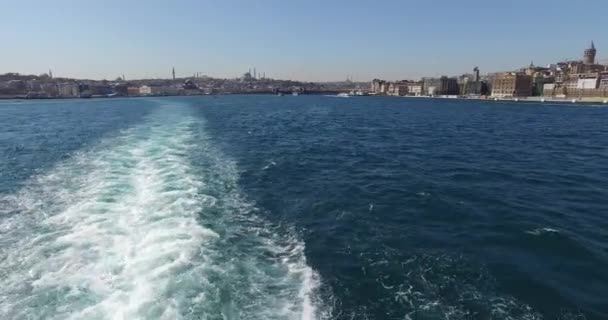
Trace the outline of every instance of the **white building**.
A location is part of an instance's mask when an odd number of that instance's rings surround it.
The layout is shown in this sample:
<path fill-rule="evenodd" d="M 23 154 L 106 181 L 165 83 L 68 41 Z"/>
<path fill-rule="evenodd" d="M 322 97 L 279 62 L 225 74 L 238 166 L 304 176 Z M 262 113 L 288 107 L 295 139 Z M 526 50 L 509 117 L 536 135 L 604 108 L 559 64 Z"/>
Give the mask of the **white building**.
<path fill-rule="evenodd" d="M 152 95 L 152 87 L 151 87 L 147 85 L 142 85 L 144 86 L 139 87 L 139 91 L 140 95 Z"/>
<path fill-rule="evenodd" d="M 599 81 L 597 80 L 600 80 L 596 77 L 592 78 L 582 78 L 578 79 L 577 84 L 577 89 L 596 89 Z"/>
<path fill-rule="evenodd" d="M 555 90 L 556 86 L 555 83 L 547 83 L 543 85 L 543 91 L 546 92 L 550 91 Z"/>
<path fill-rule="evenodd" d="M 139 94 L 142 95 L 176 95 L 178 92 L 178 88 L 174 86 L 152 85 L 144 85 L 140 87 L 139 88 Z"/>
<path fill-rule="evenodd" d="M 408 85 L 408 94 L 410 95 L 417 96 L 421 96 L 423 92 L 423 85 L 419 83 L 411 83 L 409 84 Z"/>

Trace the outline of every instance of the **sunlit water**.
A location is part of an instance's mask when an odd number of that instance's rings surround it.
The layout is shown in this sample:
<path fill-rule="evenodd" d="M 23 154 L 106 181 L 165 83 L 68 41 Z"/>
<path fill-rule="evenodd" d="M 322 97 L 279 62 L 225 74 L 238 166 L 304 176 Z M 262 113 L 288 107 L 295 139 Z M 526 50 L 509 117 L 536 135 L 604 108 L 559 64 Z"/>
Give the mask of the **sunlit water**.
<path fill-rule="evenodd" d="M 391 98 L 273 97 L 273 96 L 1 102 L 0 156 L 0 319 L 471 319 L 603 319 L 608 313 L 608 132 L 607 108 L 500 104 Z"/>

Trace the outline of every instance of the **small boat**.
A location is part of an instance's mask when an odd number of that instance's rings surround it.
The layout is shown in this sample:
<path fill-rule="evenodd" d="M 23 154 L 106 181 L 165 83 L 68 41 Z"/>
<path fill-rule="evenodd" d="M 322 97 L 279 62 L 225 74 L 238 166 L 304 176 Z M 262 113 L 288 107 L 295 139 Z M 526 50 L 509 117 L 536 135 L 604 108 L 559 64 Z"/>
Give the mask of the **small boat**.
<path fill-rule="evenodd" d="M 292 91 L 292 96 L 298 96 L 299 94 L 299 93 L 294 91 L 293 93 Z"/>
<path fill-rule="evenodd" d="M 283 96 L 283 93 L 279 92 L 278 94 L 277 92 L 277 96 Z"/>
<path fill-rule="evenodd" d="M 348 98 L 349 96 L 349 94 L 347 93 L 341 93 L 337 94 L 337 98 L 338 97 Z"/>

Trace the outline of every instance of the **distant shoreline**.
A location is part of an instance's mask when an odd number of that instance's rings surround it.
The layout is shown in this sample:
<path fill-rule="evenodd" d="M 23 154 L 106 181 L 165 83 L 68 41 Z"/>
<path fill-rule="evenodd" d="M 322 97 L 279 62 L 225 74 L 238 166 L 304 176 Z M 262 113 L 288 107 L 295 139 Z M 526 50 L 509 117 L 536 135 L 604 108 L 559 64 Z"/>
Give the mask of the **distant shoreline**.
<path fill-rule="evenodd" d="M 462 100 L 477 101 L 498 102 L 523 103 L 551 103 L 574 104 L 608 104 L 608 98 L 571 98 L 559 99 L 548 97 L 537 96 L 533 97 L 521 97 L 499 98 L 489 97 L 485 98 L 477 97 L 449 96 L 398 96 L 380 95 L 378 96 L 413 99 L 429 99 L 452 100 Z"/>
<path fill-rule="evenodd" d="M 480 101 L 500 103 L 530 103 L 541 104 L 546 103 L 548 104 L 553 103 L 579 105 L 597 104 L 608 105 L 608 98 L 563 98 L 559 99 L 548 97 L 538 97 L 504 98 L 497 98 L 489 97 L 485 98 L 479 97 L 447 96 L 402 96 L 380 95 L 365 95 L 363 96 L 347 96 L 350 97 L 359 98 L 366 97 L 371 98 L 375 97 L 419 99 L 456 100 Z M 189 95 L 152 95 L 130 96 L 117 96 L 119 95 L 107 96 L 75 97 L 35 97 L 13 96 L 0 96 L 0 101 L 4 101 L 13 100 L 17 101 L 38 100 L 72 100 L 109 99 L 142 98 L 177 97 L 197 97 L 206 96 L 210 97 L 225 96 L 240 96 L 257 95 L 272 96 L 278 94 L 271 92 L 240 92 L 236 93 L 193 94 Z M 318 91 L 313 92 L 303 92 L 298 94 L 304 96 L 308 95 L 315 96 L 327 96 L 336 95 L 344 92 L 338 91 Z M 280 92 L 285 96 L 291 96 L 291 92 Z"/>
<path fill-rule="evenodd" d="M 164 95 L 133 95 L 129 96 L 121 95 L 95 95 L 88 97 L 28 97 L 21 95 L 0 95 L 0 100 L 45 100 L 68 99 L 70 100 L 79 99 L 85 100 L 90 99 L 103 99 L 126 98 L 140 98 L 163 97 L 180 97 L 203 96 L 217 96 L 240 95 L 277 95 L 277 93 L 267 91 L 269 92 L 230 92 L 206 94 L 192 94 L 182 95 L 178 94 L 172 95 L 168 94 Z M 343 92 L 341 91 L 308 91 L 304 92 L 298 92 L 299 95 L 333 95 Z M 279 91 L 284 95 L 291 95 L 293 91 Z"/>

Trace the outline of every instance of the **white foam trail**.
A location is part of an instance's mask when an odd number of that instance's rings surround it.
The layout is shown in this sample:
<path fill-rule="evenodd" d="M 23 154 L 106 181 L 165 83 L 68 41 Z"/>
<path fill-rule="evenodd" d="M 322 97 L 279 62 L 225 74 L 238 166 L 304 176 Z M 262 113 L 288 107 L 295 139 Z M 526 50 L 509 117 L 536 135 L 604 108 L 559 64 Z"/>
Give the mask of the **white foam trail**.
<path fill-rule="evenodd" d="M 162 108 L 145 122 L 72 157 L 43 175 L 34 178 L 17 194 L 0 198 L 0 319 L 217 319 L 314 319 L 319 317 L 312 297 L 319 284 L 318 276 L 306 263 L 302 244 L 294 237 L 284 237 L 255 215 L 256 208 L 246 201 L 236 186 L 238 176 L 235 165 L 223 157 L 199 131 L 202 121 L 190 115 L 186 107 Z M 190 165 L 190 155 L 198 149 L 207 165 L 202 171 Z"/>
<path fill-rule="evenodd" d="M 195 213 L 201 210 L 202 203 L 197 193 L 200 183 L 189 171 L 189 165 L 182 156 L 190 149 L 188 128 L 193 120 L 186 118 L 167 119 L 166 125 L 154 123 L 152 128 L 140 127 L 128 131 L 120 138 L 103 144 L 91 151 L 58 166 L 47 175 L 39 178 L 31 188 L 23 190 L 17 199 L 24 210 L 3 224 L 3 230 L 20 223 L 23 230 L 7 230 L 9 234 L 20 232 L 25 237 L 6 250 L 2 270 L 9 275 L 2 284 L 2 313 L 17 318 L 37 313 L 44 318 L 99 318 L 109 314 L 115 319 L 132 319 L 141 316 L 142 309 L 156 309 L 161 318 L 173 318 L 174 308 L 171 304 L 154 306 L 166 289 L 168 281 L 191 263 L 205 241 L 218 237 L 213 231 L 203 228 L 197 223 Z M 30 301 L 42 296 L 53 297 L 47 307 L 56 310 L 29 310 Z M 73 310 L 73 302 L 82 298 L 91 299 L 77 306 L 86 306 L 81 310 Z M 8 304 L 9 295 L 21 293 L 21 299 Z M 33 215 L 34 219 L 19 221 L 25 215 Z"/>

